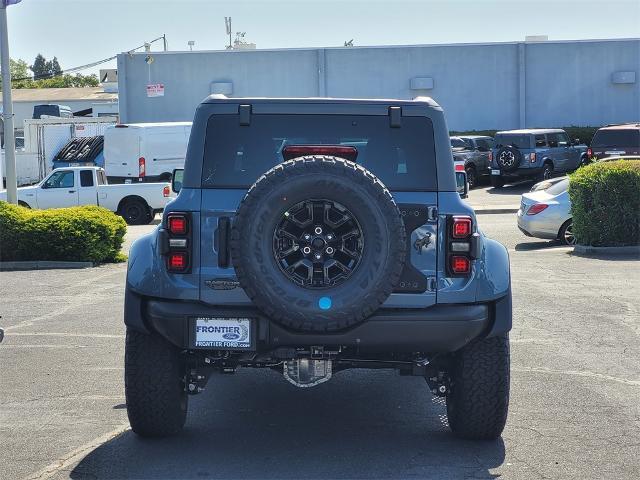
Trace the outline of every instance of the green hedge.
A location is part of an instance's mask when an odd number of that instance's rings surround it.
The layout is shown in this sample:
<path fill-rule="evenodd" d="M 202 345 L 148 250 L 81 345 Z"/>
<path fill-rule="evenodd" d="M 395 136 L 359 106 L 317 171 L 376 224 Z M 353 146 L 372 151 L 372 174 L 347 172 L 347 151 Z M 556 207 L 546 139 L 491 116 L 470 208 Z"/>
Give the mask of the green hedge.
<path fill-rule="evenodd" d="M 0 201 L 0 261 L 29 261 L 42 260 L 112 262 L 123 261 L 125 257 L 120 252 L 126 231 L 126 224 L 124 220 L 107 209 L 95 206 L 89 206 L 44 210 L 33 210 Z"/>
<path fill-rule="evenodd" d="M 621 160 L 617 161 L 595 163 L 582 168 L 570 175 L 569 190 L 573 220 L 573 231 L 578 244 L 594 246 L 620 246 L 640 244 L 640 160 Z"/>

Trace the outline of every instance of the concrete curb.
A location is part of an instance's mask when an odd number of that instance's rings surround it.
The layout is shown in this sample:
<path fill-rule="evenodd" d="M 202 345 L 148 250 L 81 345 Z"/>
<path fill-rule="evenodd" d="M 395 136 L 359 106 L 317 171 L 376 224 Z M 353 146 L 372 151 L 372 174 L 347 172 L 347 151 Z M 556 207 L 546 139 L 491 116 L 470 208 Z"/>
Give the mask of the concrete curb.
<path fill-rule="evenodd" d="M 519 206 L 501 206 L 497 207 L 482 207 L 474 208 L 475 214 L 502 214 L 515 213 L 519 210 Z"/>
<path fill-rule="evenodd" d="M 609 255 L 619 255 L 640 256 L 640 245 L 630 246 L 624 246 L 616 247 L 612 246 L 608 247 L 599 247 L 580 245 L 575 245 L 573 250 L 575 254 L 590 255 L 606 254 Z"/>
<path fill-rule="evenodd" d="M 0 262 L 0 271 L 33 270 L 56 269 L 79 269 L 92 267 L 97 264 L 90 262 L 53 261 L 14 261 L 12 262 Z"/>

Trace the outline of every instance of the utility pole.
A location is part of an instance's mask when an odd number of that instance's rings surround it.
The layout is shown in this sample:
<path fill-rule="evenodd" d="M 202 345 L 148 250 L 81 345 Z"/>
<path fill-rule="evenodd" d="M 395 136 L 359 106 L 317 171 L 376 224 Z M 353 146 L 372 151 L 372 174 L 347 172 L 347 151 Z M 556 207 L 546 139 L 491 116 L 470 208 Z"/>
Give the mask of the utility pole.
<path fill-rule="evenodd" d="M 5 158 L 7 189 L 7 201 L 13 204 L 17 204 L 17 182 L 16 169 L 15 146 L 15 136 L 11 89 L 10 57 L 9 51 L 7 21 L 6 4 L 4 0 L 0 0 L 0 65 L 2 72 L 2 87 L 3 109 L 5 144 Z"/>

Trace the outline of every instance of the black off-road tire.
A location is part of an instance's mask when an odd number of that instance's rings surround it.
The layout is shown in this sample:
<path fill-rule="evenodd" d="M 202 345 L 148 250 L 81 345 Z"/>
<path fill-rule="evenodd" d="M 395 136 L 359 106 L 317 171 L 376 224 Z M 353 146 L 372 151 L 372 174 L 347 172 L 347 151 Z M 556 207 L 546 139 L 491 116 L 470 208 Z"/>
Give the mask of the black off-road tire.
<path fill-rule="evenodd" d="M 345 159 L 329 156 L 306 156 L 283 162 L 265 173 L 249 190 L 238 209 L 233 225 L 230 242 L 232 261 L 240 284 L 255 305 L 274 321 L 296 330 L 323 332 L 340 330 L 362 322 L 383 304 L 399 281 L 405 263 L 407 245 L 405 229 L 399 210 L 389 191 L 379 179 L 363 167 Z M 282 271 L 274 256 L 274 233 L 287 212 L 295 206 L 311 200 L 340 203 L 358 221 L 364 246 L 359 262 L 348 278 L 339 284 L 318 288 L 297 284 Z M 321 302 L 330 299 L 330 307 L 324 310 Z"/>
<path fill-rule="evenodd" d="M 188 398 L 184 384 L 185 368 L 178 349 L 157 334 L 147 334 L 127 329 L 125 352 L 125 391 L 128 417 L 132 429 L 136 434 L 146 437 L 157 437 L 177 434 L 184 426 L 187 414 Z"/>
<path fill-rule="evenodd" d="M 491 175 L 490 180 L 490 182 L 493 188 L 501 188 L 504 186 L 505 182 L 503 178 L 503 177 L 496 175 Z"/>
<path fill-rule="evenodd" d="M 456 353 L 450 374 L 451 380 L 450 390 L 447 399 L 447 412 L 449 425 L 455 435 L 462 438 L 476 440 L 490 440 L 498 438 L 504 429 L 508 413 L 510 378 L 510 352 L 508 334 L 473 342 Z"/>
<path fill-rule="evenodd" d="M 522 160 L 522 154 L 519 149 L 513 146 L 504 146 L 497 151 L 495 160 L 500 169 L 507 172 L 513 171 L 518 169 Z"/>

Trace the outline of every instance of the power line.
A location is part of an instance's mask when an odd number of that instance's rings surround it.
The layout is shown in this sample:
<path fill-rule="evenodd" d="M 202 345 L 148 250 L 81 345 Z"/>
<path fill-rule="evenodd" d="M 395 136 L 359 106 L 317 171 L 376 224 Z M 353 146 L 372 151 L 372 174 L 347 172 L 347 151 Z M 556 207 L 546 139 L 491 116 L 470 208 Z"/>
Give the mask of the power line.
<path fill-rule="evenodd" d="M 37 76 L 18 78 L 12 79 L 13 82 L 28 80 L 35 80 L 33 81 L 55 78 L 68 74 L 77 72 L 88 69 L 113 60 L 117 58 L 117 55 L 116 55 L 95 62 L 63 70 L 59 74 L 36 77 Z M 166 41 L 165 35 L 163 35 L 132 49 L 126 51 L 125 53 L 131 54 L 137 50 L 143 48 L 147 45 L 161 40 Z"/>

